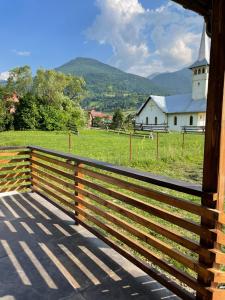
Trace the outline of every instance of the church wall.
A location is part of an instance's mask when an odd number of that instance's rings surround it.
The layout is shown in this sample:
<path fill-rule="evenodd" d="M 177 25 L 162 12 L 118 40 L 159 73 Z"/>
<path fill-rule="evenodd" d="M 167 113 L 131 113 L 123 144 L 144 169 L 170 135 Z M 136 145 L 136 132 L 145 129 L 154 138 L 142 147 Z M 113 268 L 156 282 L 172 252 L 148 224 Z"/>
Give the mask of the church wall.
<path fill-rule="evenodd" d="M 157 119 L 157 124 L 163 124 L 167 123 L 167 115 L 157 106 L 153 100 L 150 100 L 145 107 L 137 117 L 136 115 L 136 123 L 140 123 L 145 124 L 148 122 L 148 124 L 155 124 L 155 116 Z"/>
<path fill-rule="evenodd" d="M 190 118 L 192 115 L 193 119 L 193 126 L 198 126 L 198 122 L 199 118 L 198 113 L 180 113 L 176 114 L 169 114 L 168 117 L 168 122 L 169 130 L 174 131 L 180 131 L 182 130 L 182 126 L 190 126 Z M 177 117 L 177 125 L 175 125 L 175 117 Z"/>
<path fill-rule="evenodd" d="M 198 116 L 198 126 L 205 126 L 206 120 L 206 113 L 199 113 Z"/>

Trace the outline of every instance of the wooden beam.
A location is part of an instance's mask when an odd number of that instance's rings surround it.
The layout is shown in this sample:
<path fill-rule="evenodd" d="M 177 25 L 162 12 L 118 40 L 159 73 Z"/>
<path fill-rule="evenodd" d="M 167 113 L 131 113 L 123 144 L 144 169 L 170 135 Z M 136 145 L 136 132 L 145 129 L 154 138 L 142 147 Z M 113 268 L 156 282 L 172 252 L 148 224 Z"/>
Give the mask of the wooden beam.
<path fill-rule="evenodd" d="M 206 125 L 205 148 L 204 155 L 203 178 L 203 192 L 217 193 L 217 201 L 215 201 L 202 197 L 202 204 L 210 208 L 215 208 L 220 211 L 223 211 L 224 207 L 225 185 L 225 0 L 213 0 L 212 27 L 212 37 L 210 62 L 209 85 L 207 106 L 206 119 Z M 213 221 L 206 220 L 206 218 L 202 217 L 201 222 L 203 226 L 209 229 L 216 229 L 219 235 L 221 231 L 220 225 Z M 208 240 L 202 238 L 200 242 L 202 247 L 210 249 L 211 248 L 219 248 L 219 243 L 214 244 L 213 240 Z M 204 260 L 200 255 L 199 259 L 200 263 L 204 263 L 209 268 L 215 266 L 215 258 L 213 255 L 209 261 Z M 201 284 L 203 283 L 207 286 L 215 287 L 216 283 L 211 282 L 209 278 L 203 278 L 199 276 L 198 279 Z M 197 295 L 197 299 L 206 299 L 200 295 Z"/>
<path fill-rule="evenodd" d="M 175 2 L 182 5 L 184 8 L 189 9 L 205 17 L 206 16 L 210 15 L 210 13 L 212 5 L 212 0 L 203 0 L 205 1 L 199 0 L 192 1 L 188 0 L 172 0 Z"/>

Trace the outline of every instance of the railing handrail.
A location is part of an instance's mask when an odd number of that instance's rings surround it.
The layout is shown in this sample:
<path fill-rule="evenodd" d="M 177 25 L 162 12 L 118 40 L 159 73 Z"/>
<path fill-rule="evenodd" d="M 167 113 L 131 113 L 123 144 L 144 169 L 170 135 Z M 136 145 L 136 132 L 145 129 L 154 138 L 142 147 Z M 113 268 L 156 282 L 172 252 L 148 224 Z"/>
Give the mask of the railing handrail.
<path fill-rule="evenodd" d="M 24 149 L 28 148 L 28 146 L 0 146 L 0 151 L 5 150 L 11 150 Z"/>
<path fill-rule="evenodd" d="M 53 155 L 76 162 L 85 164 L 93 167 L 97 167 L 104 170 L 109 171 L 132 178 L 159 186 L 175 190 L 176 191 L 181 192 L 192 195 L 201 197 L 203 194 L 202 187 L 199 185 L 175 179 L 170 178 L 165 176 L 157 175 L 145 171 L 137 170 L 133 168 L 124 167 L 109 163 L 100 161 L 95 159 L 87 158 L 75 155 L 53 150 L 51 150 L 41 147 L 31 145 L 27 147 L 32 150 L 36 150 L 48 154 Z"/>

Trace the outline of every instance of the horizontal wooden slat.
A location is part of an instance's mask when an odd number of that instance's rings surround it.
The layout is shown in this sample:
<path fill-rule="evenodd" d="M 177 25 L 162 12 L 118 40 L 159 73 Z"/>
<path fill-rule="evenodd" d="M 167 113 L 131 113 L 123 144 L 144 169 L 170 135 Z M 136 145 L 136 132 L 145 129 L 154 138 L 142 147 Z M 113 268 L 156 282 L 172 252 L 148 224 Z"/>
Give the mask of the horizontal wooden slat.
<path fill-rule="evenodd" d="M 208 296 L 208 291 L 195 280 L 195 279 L 176 268 L 171 265 L 169 265 L 165 262 L 162 260 L 160 256 L 154 253 L 136 241 L 134 242 L 132 239 L 118 231 L 114 229 L 110 226 L 103 223 L 102 222 L 91 215 L 78 206 L 75 206 L 75 210 L 76 212 L 84 217 L 88 220 L 92 222 L 104 230 L 108 233 L 115 237 L 119 240 L 124 243 L 133 250 L 138 252 L 153 263 L 160 267 L 160 268 L 174 276 L 179 280 L 180 280 L 195 290 L 200 292 L 204 295 Z M 79 219 L 79 215 L 78 216 L 78 221 Z"/>
<path fill-rule="evenodd" d="M 33 146 L 28 146 L 32 150 L 37 151 L 48 154 L 63 158 L 68 160 L 77 162 L 78 163 L 84 164 L 115 173 L 139 180 L 145 182 L 151 183 L 159 186 L 164 187 L 185 193 L 197 196 L 202 196 L 203 194 L 201 186 L 170 178 L 163 176 L 156 175 L 148 172 L 144 172 L 136 169 L 128 168 L 115 165 L 109 163 L 87 158 L 82 157 L 61 152 L 47 149 L 41 147 Z"/>
<path fill-rule="evenodd" d="M 22 181 L 17 181 L 16 183 L 9 185 L 5 186 L 7 187 L 2 187 L 1 185 L 0 189 L 0 192 L 6 192 L 19 190 L 27 186 L 28 187 L 30 187 L 31 183 L 30 180 L 20 180 Z"/>
<path fill-rule="evenodd" d="M 24 175 L 24 177 L 19 177 L 21 176 L 17 177 L 14 177 L 10 178 L 6 181 L 0 181 L 1 187 L 10 185 L 11 184 L 14 182 L 23 182 L 20 180 L 30 180 L 30 178 L 29 173 L 28 175 Z"/>
<path fill-rule="evenodd" d="M 3 164 L 1 165 L 5 164 L 10 165 L 19 163 L 24 162 L 28 162 L 29 160 L 29 158 L 18 158 L 20 157 L 11 159 L 0 160 L 0 164 Z"/>
<path fill-rule="evenodd" d="M 0 151 L 10 150 L 10 151 L 14 150 L 19 151 L 30 151 L 30 148 L 26 146 L 1 146 L 0 149 Z"/>
<path fill-rule="evenodd" d="M 41 170 L 33 166 L 31 166 L 32 172 L 34 172 L 41 175 L 41 176 L 51 180 L 69 189 L 72 189 L 74 192 L 74 184 L 66 182 L 63 180 Z"/>
<path fill-rule="evenodd" d="M 212 277 L 212 274 L 205 267 L 200 265 L 197 260 L 195 261 L 187 256 L 184 255 L 172 247 L 169 246 L 165 243 L 161 241 L 147 233 L 135 227 L 134 226 L 110 213 L 106 212 L 99 208 L 91 204 L 77 196 L 75 196 L 76 201 L 88 209 L 103 217 L 107 220 L 111 222 L 115 225 L 120 227 L 147 243 L 159 251 L 174 259 L 182 264 L 186 267 L 203 276 Z"/>
<path fill-rule="evenodd" d="M 26 163 L 22 165 L 20 164 L 21 165 L 16 165 L 14 164 L 2 167 L 0 167 L 0 173 L 6 172 L 9 173 L 9 172 L 12 173 L 20 171 L 29 167 L 29 163 L 27 161 Z"/>
<path fill-rule="evenodd" d="M 39 176 L 35 174 L 32 174 L 32 178 L 37 180 L 34 182 L 38 182 L 39 181 L 44 184 L 47 184 L 48 186 L 49 187 L 65 196 L 71 200 L 74 201 L 74 195 L 70 193 L 62 188 L 59 187 L 48 181 L 47 183 L 46 180 L 47 179 L 42 178 Z M 32 180 L 31 180 L 32 182 L 34 181 Z"/>
<path fill-rule="evenodd" d="M 140 224 L 147 227 L 148 229 L 152 230 L 161 235 L 194 252 L 201 255 L 206 258 L 209 258 L 211 255 L 210 251 L 201 247 L 198 243 L 185 237 L 177 232 L 172 231 L 160 224 L 160 225 L 142 215 L 128 209 L 120 205 L 104 199 L 88 191 L 75 186 L 75 190 L 79 193 L 98 203 L 107 207 Z"/>
<path fill-rule="evenodd" d="M 89 181 L 85 179 L 75 176 L 75 180 L 82 184 L 91 188 L 107 195 L 115 198 L 128 204 L 143 210 L 147 212 L 160 218 L 165 220 L 194 233 L 201 236 L 202 237 L 216 240 L 216 237 L 212 232 L 205 228 L 204 228 L 199 224 L 197 224 L 189 220 L 182 219 L 182 218 L 175 215 L 164 210 L 144 202 L 115 191 L 111 189 L 108 189 L 95 183 Z"/>
<path fill-rule="evenodd" d="M 52 172 L 69 179 L 74 180 L 74 175 L 70 174 L 56 168 L 45 164 L 40 162 L 40 161 L 35 160 L 31 160 L 32 165 L 34 166 L 38 166 L 44 169 Z"/>
<path fill-rule="evenodd" d="M 49 188 L 49 187 L 39 182 L 34 179 L 32 181 L 34 185 L 33 190 L 35 191 L 37 189 L 42 190 L 40 191 L 45 192 L 45 194 L 49 195 L 56 199 L 65 206 L 73 210 L 74 210 L 74 204 L 70 203 L 57 194 L 54 190 L 50 189 Z"/>
<path fill-rule="evenodd" d="M 64 168 L 69 170 L 74 171 L 74 166 L 69 163 L 58 160 L 54 158 L 50 157 L 34 152 L 32 152 L 32 160 L 40 159 L 46 162 L 48 162 Z"/>
<path fill-rule="evenodd" d="M 0 157 L 5 157 L 16 156 L 20 156 L 29 155 L 30 153 L 30 151 L 21 151 L 19 152 L 0 152 Z"/>
<path fill-rule="evenodd" d="M 75 169 L 82 174 L 87 175 L 94 178 L 117 186 L 141 195 L 145 196 L 172 206 L 172 207 L 176 207 L 186 211 L 214 220 L 218 220 L 220 212 L 216 210 L 209 209 L 200 205 L 172 196 L 168 194 L 162 193 L 158 191 L 150 189 L 146 187 L 142 186 L 113 177 L 105 174 L 101 174 L 95 171 L 84 168 L 76 167 Z"/>
<path fill-rule="evenodd" d="M 0 183 L 7 180 L 9 181 L 12 180 L 16 180 L 16 178 L 18 178 L 29 175 L 31 173 L 28 171 L 26 172 L 11 173 L 9 174 L 0 174 Z"/>

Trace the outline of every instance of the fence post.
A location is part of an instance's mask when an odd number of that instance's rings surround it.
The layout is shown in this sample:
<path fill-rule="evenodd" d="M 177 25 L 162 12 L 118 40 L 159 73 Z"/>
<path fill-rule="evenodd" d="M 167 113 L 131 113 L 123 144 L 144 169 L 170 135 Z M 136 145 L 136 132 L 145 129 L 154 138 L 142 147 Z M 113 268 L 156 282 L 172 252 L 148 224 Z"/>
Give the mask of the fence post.
<path fill-rule="evenodd" d="M 29 159 L 30 165 L 29 164 L 30 174 L 30 179 L 31 187 L 31 191 L 34 192 L 33 184 L 32 177 L 33 172 L 32 168 L 32 164 L 33 156 L 32 157 L 33 149 L 32 148 L 28 148 L 30 151 Z"/>
<path fill-rule="evenodd" d="M 81 169 L 83 165 L 82 164 L 78 162 L 77 164 L 75 161 L 75 187 L 78 187 L 79 189 L 83 189 L 83 185 L 79 183 L 76 179 L 76 177 L 83 178 L 84 176 L 79 170 L 80 167 Z M 79 225 L 79 220 L 77 218 L 79 214 L 75 209 L 75 212 L 75 225 Z M 82 198 L 83 198 L 83 195 L 77 191 L 75 188 L 75 198 L 77 197 Z M 76 206 L 78 206 L 82 208 L 82 207 L 75 199 L 75 207 L 76 209 Z"/>
<path fill-rule="evenodd" d="M 184 152 L 184 146 L 185 138 L 185 134 L 183 131 L 182 136 L 182 155 Z"/>
<path fill-rule="evenodd" d="M 157 137 L 156 142 L 157 143 L 156 146 L 156 153 L 157 151 L 156 155 L 158 160 L 159 156 L 159 132 L 156 133 Z"/>
<path fill-rule="evenodd" d="M 69 130 L 68 137 L 68 143 L 69 149 L 69 153 L 71 153 L 71 133 Z"/>
<path fill-rule="evenodd" d="M 130 131 L 130 140 L 129 138 L 130 144 L 129 142 L 130 148 L 130 157 L 129 157 L 131 162 L 132 158 L 132 135 Z"/>

